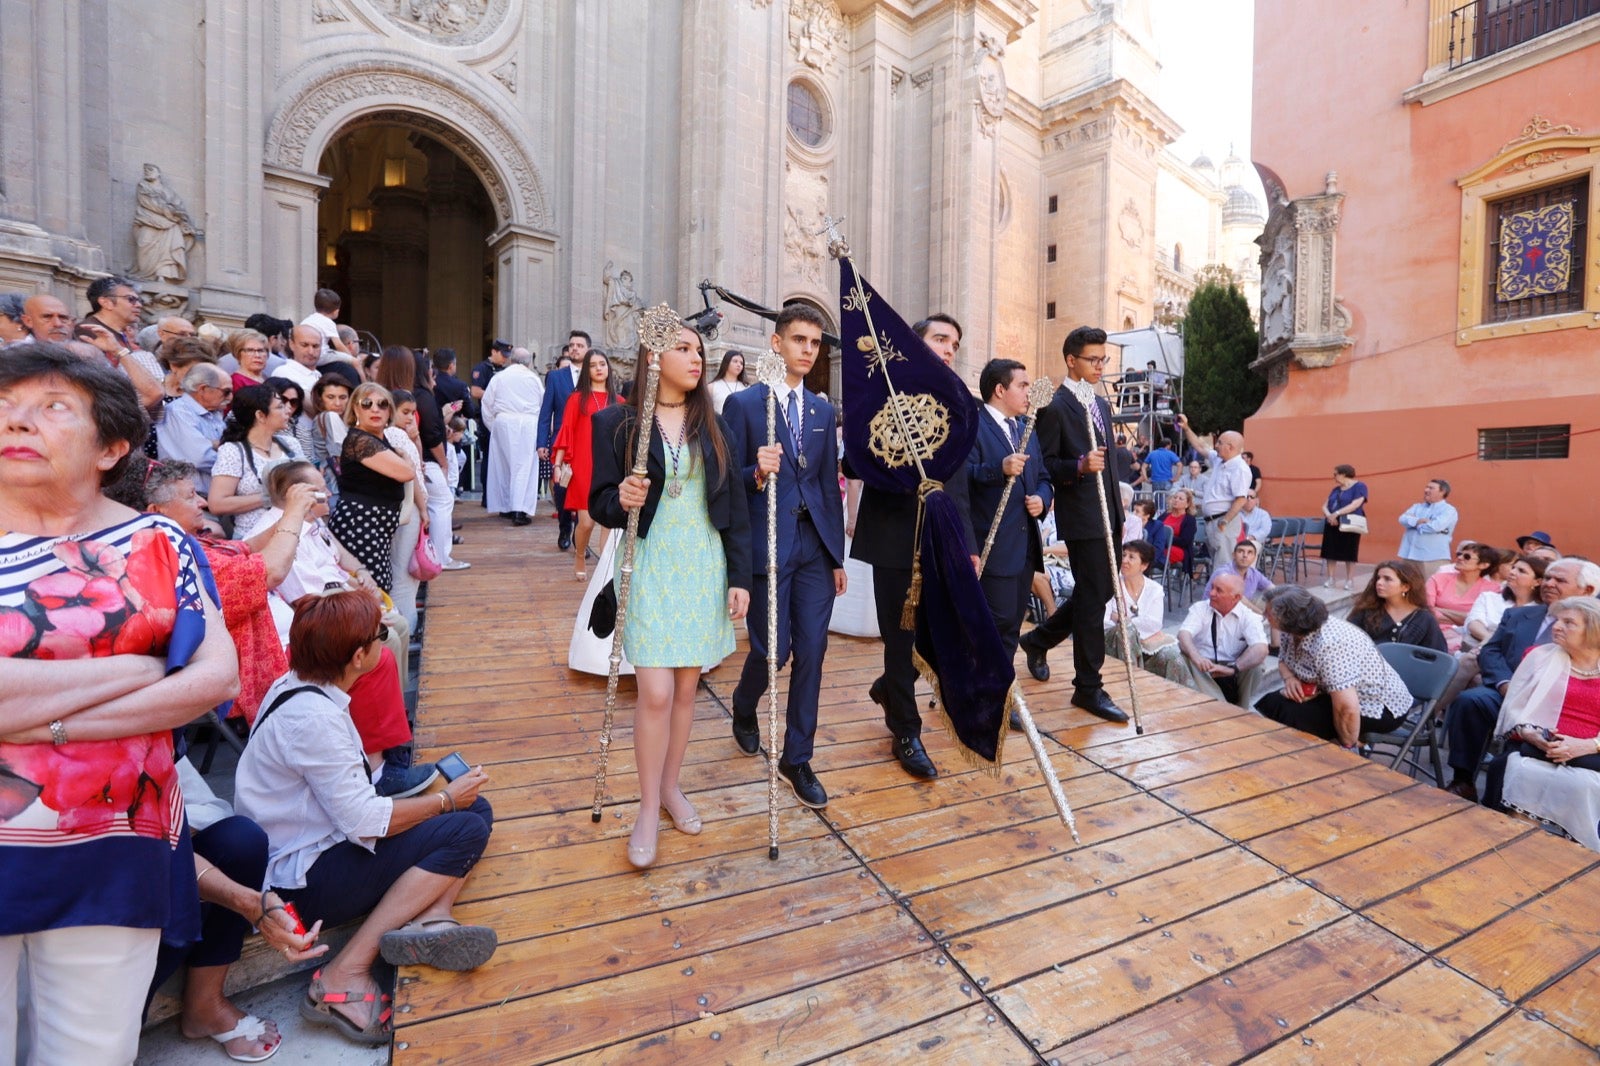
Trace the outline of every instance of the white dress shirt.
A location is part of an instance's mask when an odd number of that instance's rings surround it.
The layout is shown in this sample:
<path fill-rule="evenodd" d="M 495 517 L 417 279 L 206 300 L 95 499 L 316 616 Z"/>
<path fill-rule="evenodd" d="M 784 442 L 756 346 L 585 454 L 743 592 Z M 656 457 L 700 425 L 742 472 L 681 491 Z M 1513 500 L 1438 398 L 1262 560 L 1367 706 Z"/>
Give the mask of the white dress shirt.
<path fill-rule="evenodd" d="M 1202 656 L 1213 661 L 1235 662 L 1248 647 L 1269 643 L 1262 618 L 1241 601 L 1226 615 L 1218 614 L 1207 600 L 1198 600 L 1191 606 L 1180 629 L 1192 636 L 1196 648 Z M 1213 645 L 1211 626 L 1213 615 L 1217 621 L 1217 646 Z"/>

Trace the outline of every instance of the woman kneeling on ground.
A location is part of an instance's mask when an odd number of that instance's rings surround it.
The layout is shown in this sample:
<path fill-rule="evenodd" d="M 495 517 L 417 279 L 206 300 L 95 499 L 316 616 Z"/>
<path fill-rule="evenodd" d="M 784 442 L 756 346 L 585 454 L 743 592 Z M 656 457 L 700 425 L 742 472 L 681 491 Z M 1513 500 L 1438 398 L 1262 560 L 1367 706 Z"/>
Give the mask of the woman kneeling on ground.
<path fill-rule="evenodd" d="M 478 793 L 489 778 L 480 766 L 450 783 L 442 793 L 393 800 L 377 795 L 349 711 L 349 689 L 378 663 L 384 634 L 378 604 L 364 591 L 338 591 L 297 601 L 289 648 L 290 671 L 269 690 L 236 774 L 236 809 L 266 830 L 270 845 L 263 910 L 293 902 L 304 922 L 321 921 L 328 929 L 368 913 L 353 939 L 315 975 L 299 1010 L 309 1021 L 332 1026 L 354 1041 L 377 1046 L 392 1039 L 392 1012 L 370 970 L 379 954 L 393 965 L 422 964 L 450 970 L 470 970 L 489 960 L 498 944 L 492 929 L 458 924 L 450 913 L 468 875 L 484 851 L 492 828 L 492 808 Z"/>

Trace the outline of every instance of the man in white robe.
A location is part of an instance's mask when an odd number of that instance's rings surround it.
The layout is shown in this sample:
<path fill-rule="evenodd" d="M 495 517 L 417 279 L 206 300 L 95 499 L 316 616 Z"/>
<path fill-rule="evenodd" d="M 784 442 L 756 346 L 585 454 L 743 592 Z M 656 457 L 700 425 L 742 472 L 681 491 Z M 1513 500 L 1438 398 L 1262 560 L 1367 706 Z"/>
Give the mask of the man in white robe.
<path fill-rule="evenodd" d="M 531 368 L 532 356 L 526 348 L 516 348 L 509 354 L 507 366 L 491 379 L 481 399 L 482 418 L 490 433 L 486 495 L 486 509 L 493 514 L 509 514 L 515 525 L 530 525 L 538 503 L 540 464 L 538 452 L 538 420 L 544 394 L 543 384 Z"/>

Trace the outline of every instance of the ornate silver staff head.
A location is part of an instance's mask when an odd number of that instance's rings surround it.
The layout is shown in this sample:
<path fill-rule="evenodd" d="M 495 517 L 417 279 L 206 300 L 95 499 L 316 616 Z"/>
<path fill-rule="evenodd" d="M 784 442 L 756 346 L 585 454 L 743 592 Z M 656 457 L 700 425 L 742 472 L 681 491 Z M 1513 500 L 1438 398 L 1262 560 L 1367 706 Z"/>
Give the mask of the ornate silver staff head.
<path fill-rule="evenodd" d="M 1031 384 L 1028 393 L 1028 402 L 1031 413 L 1036 413 L 1040 409 L 1049 405 L 1055 388 L 1054 382 L 1047 376 L 1042 376 Z"/>
<path fill-rule="evenodd" d="M 758 381 L 771 389 L 775 389 L 785 384 L 787 375 L 786 366 L 782 356 L 775 352 L 767 352 L 757 361 L 756 372 Z"/>
<path fill-rule="evenodd" d="M 838 228 L 839 224 L 844 221 L 844 217 L 835 218 L 830 215 L 823 215 L 823 231 L 827 237 L 827 249 L 830 256 L 836 259 L 850 258 L 851 253 L 850 247 Z"/>
<path fill-rule="evenodd" d="M 640 315 L 638 323 L 638 334 L 640 342 L 652 355 L 657 357 L 677 343 L 679 331 L 683 328 L 682 319 L 667 303 L 660 303 L 646 310 Z"/>

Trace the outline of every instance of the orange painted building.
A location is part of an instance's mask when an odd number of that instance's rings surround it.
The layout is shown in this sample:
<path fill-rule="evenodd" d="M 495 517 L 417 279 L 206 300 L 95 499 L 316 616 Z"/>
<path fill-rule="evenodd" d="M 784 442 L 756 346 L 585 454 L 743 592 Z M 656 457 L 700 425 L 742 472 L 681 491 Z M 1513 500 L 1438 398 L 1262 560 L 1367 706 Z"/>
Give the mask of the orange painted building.
<path fill-rule="evenodd" d="M 1252 154 L 1267 187 L 1270 217 L 1263 242 L 1262 369 L 1271 383 L 1268 399 L 1246 426 L 1247 443 L 1264 473 L 1263 505 L 1274 515 L 1318 515 L 1337 463 L 1350 463 L 1370 488 L 1362 562 L 1392 556 L 1402 532 L 1396 520 L 1432 476 L 1449 480 L 1461 519 L 1456 536 L 1505 546 L 1532 529 L 1548 530 L 1562 549 L 1600 558 L 1600 506 L 1591 485 L 1600 464 L 1600 0 L 1347 0 L 1317 4 L 1256 0 Z"/>

